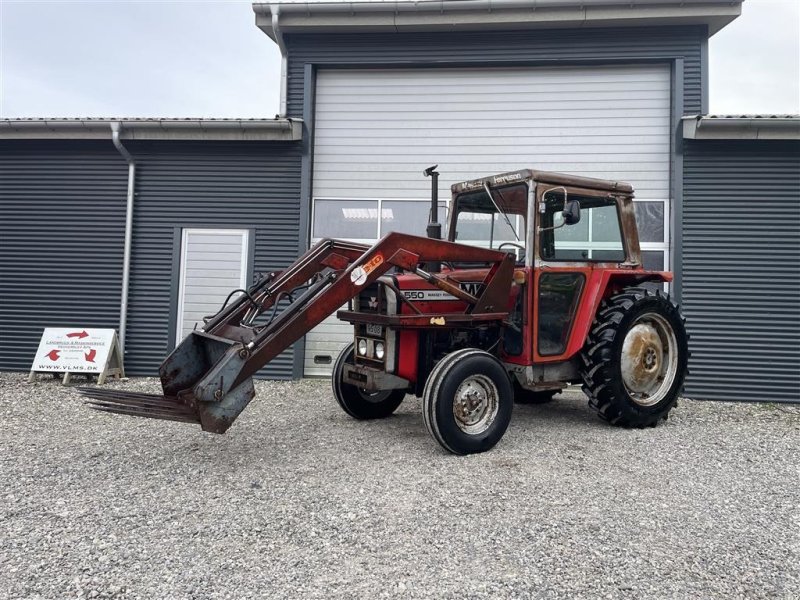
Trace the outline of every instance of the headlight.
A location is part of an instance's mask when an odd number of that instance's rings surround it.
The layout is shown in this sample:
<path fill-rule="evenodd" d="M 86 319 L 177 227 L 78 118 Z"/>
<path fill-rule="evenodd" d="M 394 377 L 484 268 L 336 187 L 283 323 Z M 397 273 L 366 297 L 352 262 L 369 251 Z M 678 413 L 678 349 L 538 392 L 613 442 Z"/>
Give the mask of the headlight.
<path fill-rule="evenodd" d="M 362 356 L 366 356 L 367 352 L 367 344 L 366 340 L 362 339 L 361 338 L 358 342 L 358 354 Z"/>
<path fill-rule="evenodd" d="M 375 355 L 378 359 L 382 360 L 383 359 L 385 354 L 385 350 L 384 343 L 378 341 L 375 345 Z"/>

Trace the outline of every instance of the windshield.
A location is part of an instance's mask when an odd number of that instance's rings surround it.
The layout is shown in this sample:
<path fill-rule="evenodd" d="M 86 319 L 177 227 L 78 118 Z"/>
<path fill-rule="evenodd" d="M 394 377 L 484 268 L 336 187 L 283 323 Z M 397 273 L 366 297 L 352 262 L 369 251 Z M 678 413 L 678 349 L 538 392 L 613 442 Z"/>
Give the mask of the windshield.
<path fill-rule="evenodd" d="M 484 189 L 462 194 L 456 198 L 455 205 L 454 241 L 479 247 L 497 249 L 502 244 L 512 243 L 516 246 L 524 246 L 525 234 L 525 209 L 527 202 L 527 184 L 516 184 L 515 185 L 491 189 L 492 199 Z"/>

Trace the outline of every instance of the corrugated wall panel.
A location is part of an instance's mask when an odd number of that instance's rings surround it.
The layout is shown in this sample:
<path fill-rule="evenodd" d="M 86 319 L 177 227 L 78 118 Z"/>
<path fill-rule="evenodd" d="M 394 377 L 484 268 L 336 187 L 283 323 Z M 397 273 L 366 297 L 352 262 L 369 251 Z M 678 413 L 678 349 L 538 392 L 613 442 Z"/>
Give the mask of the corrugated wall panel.
<path fill-rule="evenodd" d="M 127 145 L 140 164 L 137 181 L 137 209 L 135 215 L 135 229 L 127 351 L 127 367 L 134 373 L 153 373 L 170 343 L 170 318 L 174 319 L 177 267 L 173 271 L 176 227 L 248 228 L 255 229 L 255 272 L 266 272 L 284 268 L 298 257 L 300 210 L 300 157 L 298 144 L 263 142 L 132 142 Z M 269 377 L 291 378 L 293 355 L 291 349 L 274 360 L 260 375 Z"/>
<path fill-rule="evenodd" d="M 495 173 L 528 167 L 631 182 L 639 199 L 668 200 L 670 180 L 670 70 L 666 64 L 578 67 L 415 69 L 320 69 L 317 75 L 315 116 L 313 197 L 318 198 L 430 198 L 430 180 L 420 175 L 423 166 L 438 163 L 442 174 L 439 187 L 440 198 L 449 198 L 451 183 Z"/>
<path fill-rule="evenodd" d="M 25 370 L 29 367 L 44 325 L 118 327 L 128 166 L 109 141 L 12 141 L 0 142 L 0 370 Z M 126 357 L 126 368 L 131 375 L 156 375 L 159 363 L 173 345 L 177 292 L 176 229 L 182 227 L 242 227 L 254 230 L 254 271 L 263 272 L 284 268 L 297 257 L 299 244 L 300 144 L 261 142 L 159 142 L 126 142 L 138 162 Z M 289 349 L 260 374 L 265 377 L 290 378 L 294 357 Z"/>
<path fill-rule="evenodd" d="M 691 374 L 687 382 L 687 395 L 701 399 L 722 400 L 800 401 L 800 142 L 764 141 L 686 141 L 684 159 L 683 257 L 683 302 L 691 336 Z"/>
<path fill-rule="evenodd" d="M 43 328 L 47 326 L 75 326 L 116 328 L 118 324 L 123 250 L 127 166 L 109 142 L 86 142 L 80 145 L 65 141 L 19 141 L 0 141 L 0 370 L 26 370 L 30 368 Z"/>
<path fill-rule="evenodd" d="M 707 34 L 704 26 L 689 27 L 574 29 L 472 32 L 372 34 L 365 33 L 328 35 L 310 34 L 288 35 L 289 57 L 288 103 L 290 116 L 302 116 L 304 92 L 304 66 L 307 62 L 322 65 L 366 65 L 385 66 L 393 64 L 414 63 L 433 65 L 449 62 L 473 63 L 485 67 L 497 61 L 598 60 L 627 60 L 684 56 L 684 109 L 687 114 L 700 112 L 702 71 L 701 46 Z"/>

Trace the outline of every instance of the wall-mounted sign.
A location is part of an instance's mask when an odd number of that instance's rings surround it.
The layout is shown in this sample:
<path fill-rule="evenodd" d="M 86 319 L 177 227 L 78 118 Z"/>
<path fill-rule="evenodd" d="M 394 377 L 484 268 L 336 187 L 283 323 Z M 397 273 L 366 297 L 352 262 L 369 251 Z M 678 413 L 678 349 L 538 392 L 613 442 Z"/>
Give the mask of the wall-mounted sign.
<path fill-rule="evenodd" d="M 72 374 L 98 375 L 98 383 L 102 384 L 108 376 L 124 377 L 123 361 L 115 329 L 73 328 L 45 328 L 31 368 L 29 381 L 33 381 L 35 373 L 64 373 L 63 384 L 68 383 Z"/>

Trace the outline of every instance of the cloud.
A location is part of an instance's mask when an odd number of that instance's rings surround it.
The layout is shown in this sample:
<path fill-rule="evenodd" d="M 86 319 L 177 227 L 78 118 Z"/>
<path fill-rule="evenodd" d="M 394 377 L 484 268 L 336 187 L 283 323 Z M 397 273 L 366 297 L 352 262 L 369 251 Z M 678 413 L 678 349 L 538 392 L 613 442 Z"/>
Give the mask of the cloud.
<path fill-rule="evenodd" d="M 0 115 L 7 117 L 36 116 L 83 116 L 272 117 L 278 110 L 280 56 L 276 45 L 254 26 L 254 17 L 249 3 L 199 3 L 171 2 L 147 3 L 33 2 L 2 2 L 0 11 Z"/>
<path fill-rule="evenodd" d="M 762 113 L 800 113 L 800 0 L 749 0 L 744 3 L 742 16 L 710 39 L 709 46 L 710 88 L 710 112 L 726 114 Z"/>
<path fill-rule="evenodd" d="M 273 117 L 278 110 L 280 58 L 277 46 L 256 28 L 250 2 L 49 2 L 0 0 L 0 116 L 163 116 L 186 117 Z M 710 108 L 713 113 L 800 112 L 800 0 L 747 0 L 741 17 L 710 39 Z"/>

